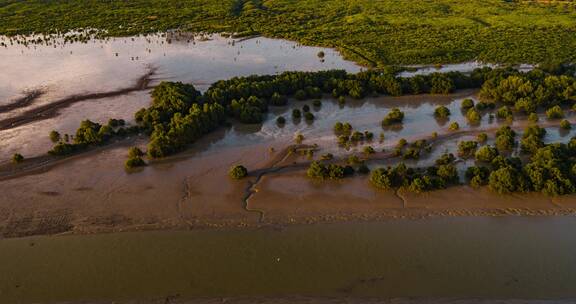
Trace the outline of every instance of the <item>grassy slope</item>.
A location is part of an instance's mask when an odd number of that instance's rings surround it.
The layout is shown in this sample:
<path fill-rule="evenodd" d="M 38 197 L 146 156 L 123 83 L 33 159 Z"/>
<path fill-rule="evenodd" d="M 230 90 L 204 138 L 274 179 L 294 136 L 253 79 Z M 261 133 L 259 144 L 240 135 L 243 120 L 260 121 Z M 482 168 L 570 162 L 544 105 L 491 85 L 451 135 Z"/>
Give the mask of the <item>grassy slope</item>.
<path fill-rule="evenodd" d="M 293 39 L 308 44 L 338 47 L 348 58 L 367 64 L 411 64 L 456 62 L 477 59 L 496 62 L 538 62 L 550 60 L 575 61 L 576 33 L 576 8 L 569 4 L 552 6 L 543 4 L 506 2 L 501 0 L 137 0 L 114 1 L 92 0 L 30 0 L 26 1 L 0 0 L 0 33 L 11 34 L 49 31 L 53 29 L 67 30 L 82 27 L 94 27 L 109 30 L 110 35 L 124 35 L 176 28 L 191 30 L 256 32 L 269 36 Z"/>

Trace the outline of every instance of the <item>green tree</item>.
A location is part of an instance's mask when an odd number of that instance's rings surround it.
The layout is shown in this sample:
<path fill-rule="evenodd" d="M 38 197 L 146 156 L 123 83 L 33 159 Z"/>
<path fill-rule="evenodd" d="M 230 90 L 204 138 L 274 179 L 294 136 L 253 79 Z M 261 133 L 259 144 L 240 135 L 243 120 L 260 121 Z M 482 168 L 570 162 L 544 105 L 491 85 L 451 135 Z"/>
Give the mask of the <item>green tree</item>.
<path fill-rule="evenodd" d="M 56 143 L 60 141 L 61 139 L 60 133 L 55 130 L 52 130 L 49 135 L 50 139 L 53 143 Z"/>
<path fill-rule="evenodd" d="M 235 165 L 234 167 L 233 165 L 229 171 L 229 176 L 234 179 L 238 180 L 243 178 L 247 176 L 248 175 L 248 171 L 244 166 L 240 165 Z"/>
<path fill-rule="evenodd" d="M 451 113 L 450 114 L 450 110 L 447 107 L 443 106 L 438 106 L 434 111 L 434 115 L 435 117 L 445 119 L 449 117 Z"/>
<path fill-rule="evenodd" d="M 476 151 L 475 156 L 475 157 L 477 161 L 486 162 L 491 162 L 495 157 L 499 155 L 498 150 L 491 146 L 487 145 L 481 147 Z"/>

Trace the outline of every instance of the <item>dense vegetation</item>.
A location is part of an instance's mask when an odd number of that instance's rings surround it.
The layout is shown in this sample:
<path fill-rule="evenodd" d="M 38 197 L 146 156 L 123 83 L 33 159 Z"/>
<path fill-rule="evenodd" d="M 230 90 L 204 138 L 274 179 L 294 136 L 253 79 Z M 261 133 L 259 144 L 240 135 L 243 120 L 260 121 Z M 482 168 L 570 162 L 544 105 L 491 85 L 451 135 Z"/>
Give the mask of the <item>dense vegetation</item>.
<path fill-rule="evenodd" d="M 256 34 L 295 40 L 308 44 L 336 47 L 347 57 L 368 65 L 441 63 L 474 60 L 515 63 L 535 63 L 549 60 L 574 61 L 576 12 L 570 2 L 563 1 L 557 4 L 540 1 L 468 0 L 411 0 L 383 1 L 361 0 L 317 0 L 301 1 L 279 0 L 190 0 L 74 1 L 57 0 L 53 1 L 33 0 L 27 1 L 1 0 L 0 5 L 0 33 L 9 35 L 63 31 L 81 28 L 95 28 L 107 31 L 105 35 L 122 36 L 178 29 L 185 31 L 234 32 L 244 36 Z"/>
<path fill-rule="evenodd" d="M 125 163 L 125 168 L 128 169 L 133 169 L 133 168 L 145 166 L 146 164 L 142 157 L 144 156 L 144 152 L 137 147 L 131 147 L 128 152 L 128 159 Z"/>
<path fill-rule="evenodd" d="M 68 155 L 85 149 L 91 146 L 96 146 L 104 144 L 108 142 L 113 138 L 118 137 L 124 137 L 129 135 L 138 133 L 141 129 L 137 126 L 126 127 L 124 120 L 110 119 L 107 124 L 103 125 L 88 120 L 82 121 L 74 136 L 66 134 L 62 137 L 58 132 L 54 130 L 50 132 L 49 137 L 55 144 L 48 154 L 59 156 Z"/>
<path fill-rule="evenodd" d="M 560 143 L 544 144 L 542 140 L 547 131 L 537 126 L 528 126 L 523 133 L 521 143 L 521 157 L 511 157 L 505 150 L 515 145 L 515 132 L 506 125 L 497 131 L 497 139 L 501 137 L 506 144 L 500 144 L 496 140 L 496 146 L 503 146 L 502 149 L 488 145 L 478 148 L 479 143 L 475 141 L 463 141 L 458 144 L 458 155 L 462 158 L 475 157 L 476 164 L 465 169 L 465 179 L 471 186 L 476 187 L 487 185 L 492 191 L 502 194 L 515 192 L 519 193 L 538 192 L 552 196 L 576 193 L 576 137 L 571 139 L 567 144 Z M 401 163 L 395 167 L 379 168 L 372 171 L 370 181 L 374 186 L 384 189 L 392 189 L 401 188 L 417 193 L 445 188 L 450 185 L 461 183 L 454 162 L 456 158 L 451 154 L 444 154 L 440 159 L 436 160 L 436 165 L 425 168 L 410 168 Z"/>
<path fill-rule="evenodd" d="M 491 71 L 486 69 L 476 71 L 470 75 L 455 72 L 443 74 L 435 73 L 428 76 L 420 76 L 416 83 L 413 78 L 395 77 L 393 71 L 371 70 L 351 75 L 341 70 L 334 70 L 315 72 L 287 72 L 277 75 L 239 77 L 216 82 L 202 95 L 190 84 L 163 82 L 153 89 L 152 96 L 152 105 L 137 112 L 135 116 L 140 128 L 150 133 L 150 140 L 147 151 L 148 156 L 152 158 L 164 157 L 182 150 L 205 134 L 212 131 L 223 124 L 227 118 L 232 118 L 244 123 L 262 123 L 269 106 L 286 105 L 289 97 L 301 100 L 321 98 L 325 93 L 336 97 L 349 96 L 353 98 L 360 98 L 370 95 L 397 95 L 438 91 L 447 92 L 462 88 L 479 87 Z M 335 131 L 341 132 L 339 140 L 343 144 L 371 141 L 374 135 L 369 132 L 353 132 L 350 125 L 336 125 Z M 292 119 L 300 119 L 303 113 L 306 121 L 313 121 L 314 117 L 308 105 L 303 105 L 302 110 L 293 108 Z M 404 114 L 395 109 L 387 116 L 391 124 L 401 122 Z M 278 124 L 284 124 L 286 119 L 277 119 Z M 313 106 L 317 107 L 322 104 L 315 101 Z"/>
<path fill-rule="evenodd" d="M 380 168 L 373 170 L 370 176 L 370 182 L 376 187 L 387 190 L 398 188 L 403 188 L 417 193 L 445 188 L 450 185 L 458 183 L 458 174 L 456 168 L 453 163 L 455 158 L 450 155 L 444 155 L 436 161 L 437 165 L 426 168 L 413 168 L 407 167 L 403 162 L 394 167 Z"/>

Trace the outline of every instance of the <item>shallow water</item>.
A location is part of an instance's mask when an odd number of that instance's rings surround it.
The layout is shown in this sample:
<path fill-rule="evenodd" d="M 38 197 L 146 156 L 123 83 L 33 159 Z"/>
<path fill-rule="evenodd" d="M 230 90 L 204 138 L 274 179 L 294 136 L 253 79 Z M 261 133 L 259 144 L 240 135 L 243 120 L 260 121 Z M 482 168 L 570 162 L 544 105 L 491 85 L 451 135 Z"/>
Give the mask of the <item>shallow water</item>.
<path fill-rule="evenodd" d="M 0 49 L 0 105 L 10 103 L 28 91 L 41 89 L 46 92 L 30 106 L 0 114 L 0 119 L 13 117 L 29 109 L 73 95 L 109 91 L 129 87 L 150 68 L 156 69 L 151 86 L 163 80 L 191 82 L 200 90 L 206 90 L 210 84 L 218 80 L 255 74 L 274 74 L 292 70 L 313 71 L 331 69 L 344 69 L 350 72 L 360 71 L 360 67 L 353 63 L 342 59 L 339 53 L 331 49 L 301 46 L 293 42 L 259 37 L 241 41 L 214 35 L 207 39 L 170 39 L 158 35 L 145 37 L 112 38 L 107 40 L 93 40 L 87 43 L 64 44 L 56 39 L 56 45 L 15 45 Z M 0 131 L 0 159 L 6 159 L 15 152 L 28 156 L 38 155 L 48 151 L 51 145 L 47 136 L 51 130 L 58 130 L 61 134 L 74 132 L 82 120 L 88 119 L 105 124 L 109 118 L 121 118 L 130 122 L 138 109 L 149 105 L 150 99 L 148 89 L 114 97 L 89 100 L 75 104 L 61 111 L 57 117 L 7 130 Z M 321 51 L 326 54 L 321 60 L 316 54 Z"/>
<path fill-rule="evenodd" d="M 38 237 L 0 240 L 0 291 L 5 301 L 24 303 L 39 301 L 143 299 L 160 298 L 177 295 L 182 298 L 198 296 L 277 296 L 292 295 L 414 297 L 560 299 L 576 297 L 576 236 L 570 232 L 576 230 L 576 220 L 571 217 L 545 217 L 541 218 L 451 218 L 410 221 L 401 220 L 377 223 L 294 226 L 281 230 L 254 230 L 120 233 L 88 236 Z"/>
<path fill-rule="evenodd" d="M 115 38 L 103 40 L 92 40 L 87 43 L 64 44 L 60 41 L 56 41 L 57 45 L 16 45 L 0 49 L 0 68 L 3 72 L 0 76 L 0 102 L 6 102 L 14 96 L 31 89 L 46 88 L 51 96 L 66 96 L 86 91 L 98 91 L 124 87 L 143 74 L 148 66 L 158 68 L 158 74 L 156 78 L 161 79 L 193 83 L 201 90 L 205 90 L 210 84 L 218 80 L 255 74 L 274 74 L 291 70 L 313 71 L 331 69 L 344 69 L 351 72 L 359 71 L 359 67 L 353 63 L 342 59 L 337 51 L 324 48 L 302 46 L 290 41 L 259 37 L 241 41 L 214 35 L 200 39 L 170 39 L 170 44 L 165 36 L 156 36 Z M 316 56 L 321 50 L 326 54 L 322 60 Z"/>

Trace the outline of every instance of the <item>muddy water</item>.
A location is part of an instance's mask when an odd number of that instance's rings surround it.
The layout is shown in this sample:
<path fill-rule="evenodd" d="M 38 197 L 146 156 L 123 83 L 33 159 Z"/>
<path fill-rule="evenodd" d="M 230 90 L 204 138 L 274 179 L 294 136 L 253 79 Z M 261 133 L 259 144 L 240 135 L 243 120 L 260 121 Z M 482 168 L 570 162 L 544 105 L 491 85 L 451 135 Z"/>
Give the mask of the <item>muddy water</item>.
<path fill-rule="evenodd" d="M 210 84 L 220 79 L 257 74 L 274 74 L 290 70 L 312 71 L 330 69 L 344 69 L 351 72 L 359 71 L 359 67 L 351 62 L 343 60 L 337 52 L 329 49 L 301 46 L 293 42 L 263 38 L 255 38 L 242 41 L 216 36 L 192 39 L 172 40 L 159 36 L 119 38 L 104 40 L 95 40 L 85 43 L 64 44 L 57 40 L 55 45 L 16 45 L 0 49 L 0 105 L 10 104 L 32 90 L 40 90 L 45 93 L 33 101 L 31 105 L 0 114 L 0 119 L 10 118 L 29 110 L 70 96 L 98 92 L 106 92 L 129 87 L 150 69 L 155 69 L 152 86 L 163 80 L 191 82 L 200 90 L 206 90 Z M 0 132 L 0 159 L 6 159 L 15 152 L 30 156 L 41 154 L 51 147 L 47 134 L 54 129 L 62 133 L 73 133 L 83 119 L 106 123 L 109 118 L 121 118 L 132 122 L 135 110 L 149 105 L 150 101 L 147 89 L 109 98 L 87 100 L 60 111 L 58 117 Z M 321 51 L 325 53 L 323 60 L 316 55 Z"/>
<path fill-rule="evenodd" d="M 576 236 L 570 232 L 576 230 L 576 221 L 570 217 L 545 218 L 461 218 L 355 224 L 293 226 L 281 231 L 263 230 L 122 233 L 87 236 L 38 237 L 0 240 L 0 292 L 5 301 L 23 303 L 40 301 L 156 299 L 175 295 L 184 299 L 197 296 L 274 296 L 297 295 L 405 297 L 495 298 L 502 299 L 518 298 L 559 299 L 576 297 L 574 282 L 576 278 Z"/>

